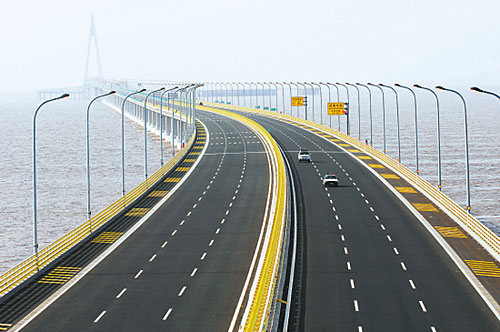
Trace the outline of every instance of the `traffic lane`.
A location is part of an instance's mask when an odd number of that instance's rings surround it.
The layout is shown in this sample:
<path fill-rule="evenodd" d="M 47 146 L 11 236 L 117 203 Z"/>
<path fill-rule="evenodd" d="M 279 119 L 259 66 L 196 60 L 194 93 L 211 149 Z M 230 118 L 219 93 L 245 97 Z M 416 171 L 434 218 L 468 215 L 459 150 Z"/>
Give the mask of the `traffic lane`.
<path fill-rule="evenodd" d="M 197 246 L 205 246 L 205 251 L 199 250 L 199 254 L 196 257 L 197 261 L 205 261 L 210 255 L 208 248 L 214 245 L 212 240 L 208 241 L 207 235 L 213 234 L 215 229 L 209 232 L 210 224 L 208 221 L 214 221 L 213 215 L 227 215 L 228 210 L 223 206 L 213 206 L 213 200 L 221 201 L 223 195 L 228 191 L 224 191 L 221 196 L 217 191 L 217 182 L 216 180 L 210 194 L 211 201 L 207 200 L 203 205 L 203 200 L 196 204 L 199 206 L 193 212 L 189 219 L 186 218 L 184 225 L 175 236 L 183 239 L 202 232 L 206 240 L 196 239 Z M 182 329 L 183 324 L 182 319 L 179 326 L 172 320 L 176 317 L 187 315 L 177 309 L 178 305 L 176 298 L 170 294 L 164 298 L 170 298 L 171 302 L 165 303 L 169 309 L 164 309 L 166 318 L 170 324 L 174 324 L 176 330 Z M 230 169 L 225 171 L 224 182 L 218 186 L 225 188 L 232 186 L 236 187 L 239 182 L 231 181 L 234 178 L 229 173 L 238 168 L 230 167 Z M 183 296 L 184 301 L 185 294 L 189 294 L 188 284 L 181 287 L 177 297 Z M 166 246 L 173 252 L 184 251 L 184 248 L 176 248 L 173 244 L 178 243 L 173 241 Z M 158 320 L 154 323 L 148 323 L 151 327 L 156 326 L 160 327 L 164 323 L 162 318 L 162 321 Z M 241 156 L 233 155 L 225 158 L 231 159 L 236 158 L 241 159 Z M 152 298 L 158 297 L 154 292 L 146 295 Z M 163 268 L 159 265 L 159 271 L 163 271 L 169 267 L 167 266 Z M 187 273 L 184 273 L 182 278 L 187 278 Z M 103 324 L 104 331 L 107 329 L 107 325 Z M 195 269 L 194 264 L 188 270 Z M 192 314 L 192 305 L 188 313 Z M 156 302 L 161 302 L 161 295 Z M 180 268 L 184 271 L 184 265 Z M 114 326 L 114 322 L 109 326 Z M 154 269 L 151 273 L 155 274 Z M 234 164 L 229 161 L 230 165 Z M 180 284 L 184 283 L 180 280 Z M 183 304 L 183 301 L 178 302 Z M 125 308 L 130 306 L 124 306 Z"/>
<path fill-rule="evenodd" d="M 58 327 L 62 330 L 72 327 L 76 329 L 85 330 L 98 314 L 99 306 L 94 305 L 103 303 L 104 299 L 113 299 L 124 283 L 130 290 L 134 285 L 134 276 L 141 270 L 138 266 L 147 262 L 151 251 L 161 247 L 166 235 L 170 235 L 171 229 L 175 224 L 175 220 L 185 214 L 186 209 L 192 205 L 193 198 L 187 195 L 185 190 L 183 195 L 176 194 L 167 202 L 175 202 L 175 204 L 170 204 L 169 213 L 172 217 L 165 220 L 155 216 L 144 225 L 100 264 L 90 274 L 85 277 L 50 307 L 43 312 L 35 322 L 31 323 L 28 327 L 35 326 L 33 330 L 38 330 L 37 326 L 45 326 L 47 319 L 55 331 Z M 192 175 L 191 181 L 206 181 L 207 175 L 213 173 L 213 159 L 201 159 L 199 167 Z M 81 317 L 78 321 L 69 320 L 66 326 L 64 320 L 51 320 L 51 317 Z M 147 226 L 151 224 L 163 226 L 164 230 L 151 232 L 147 231 Z M 155 241 L 150 237 L 148 233 L 160 238 Z M 88 300 L 81 301 L 82 297 Z M 208 125 L 209 130 L 213 129 Z"/>
<path fill-rule="evenodd" d="M 99 303 L 99 302 L 97 299 L 96 301 L 92 301 L 90 302 Z M 142 259 L 145 257 L 143 256 L 140 258 Z M 101 295 L 102 298 L 102 293 L 99 292 Z M 70 313 L 68 316 L 69 316 L 72 314 Z M 73 324 L 72 326 L 74 327 L 75 325 Z M 145 276 L 146 276 L 146 274 L 142 275 Z M 94 284 L 93 286 L 95 286 Z M 103 288 L 105 288 L 104 286 Z M 115 272 L 116 274 L 116 271 Z"/>
<path fill-rule="evenodd" d="M 166 327 L 175 327 L 175 331 L 222 331 L 228 328 L 243 286 L 257 242 L 264 215 L 262 207 L 266 205 L 268 179 L 266 154 L 257 154 L 258 158 L 249 158 L 247 170 L 240 188 L 233 191 L 235 198 L 228 214 L 219 220 L 217 227 L 213 229 L 210 248 L 207 247 L 207 255 L 199 267 L 194 278 L 199 278 L 196 283 L 187 282 L 188 287 L 182 299 L 178 304 L 180 313 L 198 308 L 196 319 L 189 319 L 184 315 L 170 315 Z M 250 211 L 259 211 L 258 216 Z"/>
<path fill-rule="evenodd" d="M 498 322 L 485 306 L 483 302 L 460 271 L 425 228 L 409 211 L 402 202 L 394 198 L 393 194 L 375 177 L 357 162 L 345 154 L 339 154 L 336 158 L 340 164 L 353 163 L 349 168 L 345 167 L 351 182 L 356 188 L 360 188 L 358 199 L 365 201 L 365 209 L 369 209 L 378 219 L 370 219 L 376 223 L 372 228 L 380 246 L 385 242 L 387 255 L 392 255 L 399 265 L 399 273 L 403 274 L 401 286 L 406 285 L 406 289 L 414 293 L 409 301 L 410 307 L 416 308 L 427 315 L 434 317 L 429 323 L 435 323 L 437 328 L 441 328 L 453 330 L 472 330 L 479 327 L 487 329 L 498 328 Z M 318 137 L 318 142 L 329 145 L 326 141 Z M 457 300 L 457 294 L 463 294 L 463 299 Z M 358 229 L 366 231 L 365 225 Z"/>
<path fill-rule="evenodd" d="M 406 270 L 401 267 L 402 272 L 410 271 L 407 281 L 408 286 L 417 296 L 426 297 L 425 301 L 421 299 L 412 299 L 412 306 L 429 316 L 434 316 L 438 328 L 459 330 L 464 329 L 473 329 L 478 326 L 494 329 L 498 327 L 498 323 L 479 297 L 453 263 L 415 217 L 404 206 L 399 200 L 395 200 L 391 192 L 382 185 L 379 180 L 358 163 L 345 154 L 336 152 L 335 159 L 342 165 L 348 165 L 341 169 L 341 173 L 353 179 L 350 184 L 356 183 L 356 187 L 365 190 L 359 192 L 359 198 L 368 200 L 370 206 L 365 202 L 367 208 L 372 207 L 378 214 L 377 226 L 381 233 L 379 238 L 391 245 L 392 255 L 405 266 Z M 306 141 L 320 149 L 332 150 L 330 143 L 315 135 L 305 133 Z M 468 300 L 462 301 L 457 301 L 457 294 L 462 294 Z M 398 242 L 399 247 L 387 240 L 387 235 Z M 422 286 L 413 289 L 411 281 Z M 422 280 L 415 281 L 419 275 Z M 366 254 L 370 254 L 370 250 L 365 250 Z M 331 171 L 324 168 L 323 172 Z M 412 322 L 416 319 L 411 319 L 407 322 Z M 374 303 L 381 302 L 375 299 Z M 298 131 L 295 127 L 292 131 Z M 349 199 L 345 204 L 349 205 Z M 391 232 L 392 236 L 387 233 Z"/>
<path fill-rule="evenodd" d="M 345 185 L 349 177 L 339 174 L 342 187 L 323 189 L 321 178 L 322 174 L 318 169 L 329 163 L 329 158 L 323 153 L 313 153 L 313 164 L 295 162 L 300 173 L 301 181 L 308 184 L 303 190 L 304 194 L 307 198 L 305 212 L 307 220 L 307 255 L 308 259 L 307 268 L 307 284 L 305 328 L 309 330 L 319 330 L 329 328 L 341 330 L 353 330 L 359 327 L 369 327 L 365 306 L 367 301 L 365 296 L 359 292 L 359 284 L 365 284 L 364 280 L 360 280 L 359 273 L 363 274 L 362 263 L 357 258 L 358 252 L 350 247 L 355 243 L 361 243 L 373 248 L 372 239 L 359 239 L 351 233 L 352 223 L 358 220 L 364 220 L 372 216 L 357 205 L 347 213 L 340 213 L 344 204 L 338 200 L 337 194 L 340 190 L 347 201 L 356 200 L 358 196 L 357 191 Z M 392 282 L 388 281 L 381 286 L 375 284 L 373 297 L 399 299 L 401 291 L 397 291 Z M 388 305 L 376 309 L 373 316 L 385 318 L 397 313 L 398 306 L 394 307 Z M 417 326 L 406 324 L 385 324 L 384 328 L 404 328 Z M 297 150 L 297 146 L 308 146 L 304 140 L 296 139 L 289 148 Z M 381 267 L 377 266 L 369 266 L 370 273 L 376 271 Z M 337 289 L 339 294 L 335 294 L 331 289 Z M 377 264 L 387 265 L 376 259 Z M 272 133 L 277 136 L 277 129 Z M 332 308 L 337 310 L 333 315 Z M 292 156 L 296 161 L 296 155 Z"/>
<path fill-rule="evenodd" d="M 331 196 L 323 189 L 321 179 L 314 164 L 324 162 L 317 153 L 313 155 L 313 160 L 311 164 L 298 161 L 297 154 L 300 147 L 309 147 L 303 140 L 289 135 L 273 123 L 264 120 L 264 126 L 270 130 L 287 152 L 288 156 L 298 173 L 300 186 L 299 192 L 303 197 L 305 203 L 302 207 L 305 221 L 305 242 L 307 259 L 305 264 L 306 272 L 306 282 L 303 286 L 306 292 L 305 305 L 304 329 L 313 331 L 330 330 L 354 330 L 358 328 L 360 314 L 354 310 L 354 305 L 350 283 L 352 271 L 346 271 L 346 265 L 344 249 L 346 244 L 341 240 L 342 230 L 335 207 L 331 205 Z"/>

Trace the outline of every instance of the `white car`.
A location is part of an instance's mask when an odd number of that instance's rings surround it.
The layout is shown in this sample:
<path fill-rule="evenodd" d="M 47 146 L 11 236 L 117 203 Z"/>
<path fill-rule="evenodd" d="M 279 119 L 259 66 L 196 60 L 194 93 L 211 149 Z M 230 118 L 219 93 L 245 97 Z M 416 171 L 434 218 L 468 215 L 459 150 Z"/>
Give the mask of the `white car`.
<path fill-rule="evenodd" d="M 333 173 L 326 173 L 323 179 L 323 185 L 326 187 L 330 186 L 334 186 L 337 187 L 339 183 L 337 176 Z"/>
<path fill-rule="evenodd" d="M 298 159 L 299 163 L 304 161 L 305 162 L 311 162 L 311 157 L 309 151 L 307 149 L 301 148 L 298 154 Z"/>

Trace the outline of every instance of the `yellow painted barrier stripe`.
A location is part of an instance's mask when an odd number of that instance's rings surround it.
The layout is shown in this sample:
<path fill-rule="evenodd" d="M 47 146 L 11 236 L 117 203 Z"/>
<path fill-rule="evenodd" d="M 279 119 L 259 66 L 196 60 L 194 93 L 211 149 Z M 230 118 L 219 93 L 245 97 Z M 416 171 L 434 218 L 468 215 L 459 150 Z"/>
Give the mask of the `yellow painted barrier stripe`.
<path fill-rule="evenodd" d="M 395 189 L 402 193 L 417 193 L 417 191 L 411 187 L 405 187 L 395 186 Z"/>
<path fill-rule="evenodd" d="M 435 228 L 443 237 L 458 238 L 467 238 L 467 236 L 460 230 L 456 227 L 439 226 L 435 226 Z"/>

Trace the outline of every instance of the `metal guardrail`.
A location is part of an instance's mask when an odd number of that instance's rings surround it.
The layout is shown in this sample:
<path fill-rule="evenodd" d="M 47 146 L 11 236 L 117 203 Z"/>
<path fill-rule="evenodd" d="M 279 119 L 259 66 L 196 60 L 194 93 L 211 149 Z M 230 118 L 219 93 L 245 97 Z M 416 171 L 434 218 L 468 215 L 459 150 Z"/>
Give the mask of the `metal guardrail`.
<path fill-rule="evenodd" d="M 38 255 L 33 255 L 27 259 L 0 276 L 0 296 L 2 296 L 16 287 L 39 271 L 90 235 L 98 229 L 129 206 L 144 194 L 150 188 L 172 169 L 176 166 L 179 161 L 189 150 L 194 142 L 194 134 L 184 148 L 180 151 L 167 163 L 150 177 L 135 188 L 89 220 L 83 223 L 75 229 L 54 242 L 48 246 L 39 251 Z"/>
<path fill-rule="evenodd" d="M 376 158 L 392 169 L 403 178 L 414 185 L 427 197 L 437 205 L 462 227 L 492 255 L 496 259 L 500 262 L 500 237 L 485 226 L 477 219 L 446 195 L 420 176 L 413 172 L 405 166 L 375 148 L 337 130 L 309 121 L 295 117 L 274 112 L 260 110 L 238 106 L 224 105 L 225 108 L 230 108 L 238 110 L 254 112 L 277 118 L 281 118 L 308 125 L 337 137 L 355 146 Z"/>

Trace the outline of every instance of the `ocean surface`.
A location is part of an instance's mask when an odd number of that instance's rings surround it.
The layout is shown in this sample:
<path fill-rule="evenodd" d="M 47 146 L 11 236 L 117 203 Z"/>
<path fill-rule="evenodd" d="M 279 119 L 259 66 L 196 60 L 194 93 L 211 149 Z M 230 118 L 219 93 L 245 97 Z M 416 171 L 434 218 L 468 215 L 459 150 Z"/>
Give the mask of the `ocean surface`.
<path fill-rule="evenodd" d="M 65 99 L 46 104 L 39 112 L 36 120 L 37 156 L 37 216 L 39 247 L 43 248 L 87 220 L 87 187 L 85 138 L 86 112 L 88 101 Z M 0 136 L 0 274 L 19 263 L 33 253 L 33 230 L 32 133 L 33 113 L 40 102 L 35 93 L 26 95 L 16 95 L 2 96 L 0 100 L 0 121 L 2 128 Z M 95 102 L 90 109 L 90 131 L 91 210 L 93 216 L 121 197 L 122 186 L 121 167 L 121 115 L 100 102 Z M 144 180 L 144 139 L 143 128 L 132 121 L 126 119 L 125 130 L 125 171 L 126 191 L 128 192 Z M 149 134 L 148 139 L 148 175 L 153 174 L 160 166 L 160 146 L 159 137 Z M 171 153 L 165 153 L 165 162 L 171 158 Z M 171 146 L 164 145 L 165 152 Z"/>
<path fill-rule="evenodd" d="M 47 104 L 37 115 L 37 164 L 38 232 L 39 244 L 42 248 L 68 232 L 86 220 L 85 113 L 88 101 L 66 99 Z M 0 152 L 0 275 L 33 253 L 32 223 L 33 218 L 32 165 L 32 116 L 39 102 L 34 94 L 0 96 Z M 500 189 L 500 100 L 495 98 L 461 89 L 467 101 L 468 110 L 472 214 L 495 232 L 500 235 L 500 204 L 496 196 Z M 91 185 L 91 208 L 94 215 L 121 197 L 121 119 L 119 114 L 101 103 L 95 102 L 90 113 Z M 457 96 L 447 92 L 439 92 L 440 106 L 443 192 L 462 206 L 466 206 L 464 115 L 462 102 Z M 437 131 L 436 102 L 430 92 L 417 90 L 419 150 L 419 171 L 422 176 L 436 186 L 438 182 Z M 131 190 L 144 179 L 144 140 L 142 127 L 127 119 L 125 128 L 126 190 Z M 402 163 L 415 171 L 415 131 L 413 98 L 409 91 L 399 90 L 399 102 Z M 366 89 L 360 89 L 360 117 L 358 117 L 357 92 L 350 88 L 350 127 L 352 137 L 370 140 L 369 98 Z M 387 152 L 394 160 L 398 158 L 397 130 L 395 97 L 393 91 L 385 90 Z M 373 146 L 383 151 L 382 106 L 380 90 L 372 90 Z M 148 137 L 148 175 L 160 168 L 160 149 L 159 138 L 151 133 Z M 338 128 L 346 132 L 346 116 L 328 117 L 323 109 L 323 124 Z M 315 122 L 320 122 L 320 97 L 316 93 L 314 115 Z M 308 119 L 312 119 L 312 101 L 309 93 Z M 304 114 L 304 108 L 293 107 L 293 115 Z M 275 96 L 266 96 L 266 104 L 271 99 L 272 107 L 276 106 Z M 341 89 L 340 101 L 346 101 L 345 89 Z M 323 89 L 323 104 L 328 100 L 328 91 Z M 278 108 L 282 108 L 282 95 L 278 92 Z M 285 113 L 290 113 L 287 91 Z M 335 91 L 332 87 L 331 101 L 337 101 Z M 362 129 L 358 132 L 358 118 Z M 250 97 L 245 102 L 250 106 Z M 236 96 L 233 104 L 237 104 Z"/>

